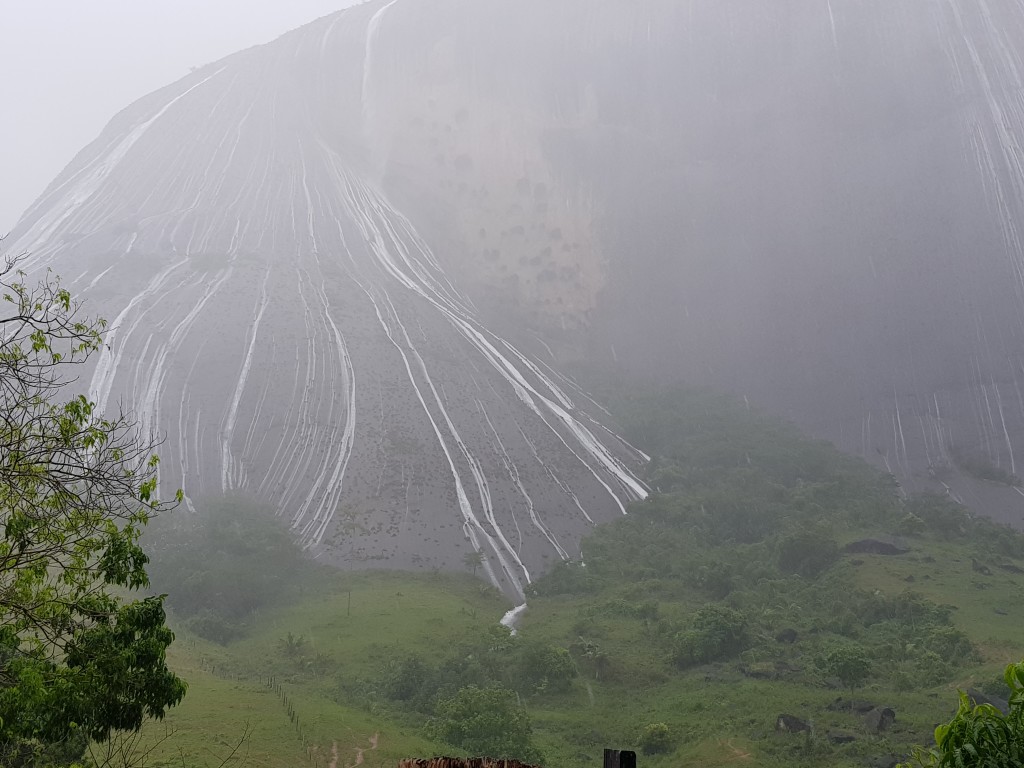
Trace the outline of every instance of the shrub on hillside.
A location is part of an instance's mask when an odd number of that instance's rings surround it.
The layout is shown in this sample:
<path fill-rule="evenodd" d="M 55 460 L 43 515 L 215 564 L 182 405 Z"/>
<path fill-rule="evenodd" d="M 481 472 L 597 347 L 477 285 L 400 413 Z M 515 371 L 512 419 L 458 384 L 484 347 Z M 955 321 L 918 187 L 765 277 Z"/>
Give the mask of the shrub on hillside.
<path fill-rule="evenodd" d="M 551 596 L 564 594 L 575 595 L 589 594 L 594 592 L 601 586 L 590 571 L 579 562 L 573 561 L 562 561 L 555 565 L 549 573 L 543 576 L 531 584 L 527 591 L 530 596 Z"/>
<path fill-rule="evenodd" d="M 732 565 L 718 560 L 714 560 L 697 568 L 694 580 L 697 586 L 706 592 L 714 599 L 723 599 L 731 593 L 735 586 L 734 570 Z"/>
<path fill-rule="evenodd" d="M 518 759 L 525 762 L 538 761 L 539 755 L 531 743 L 532 727 L 529 716 L 513 691 L 499 686 L 482 688 L 472 685 L 461 689 L 453 695 L 439 701 L 434 718 L 427 727 L 431 736 L 450 745 L 465 750 L 473 756 Z"/>
<path fill-rule="evenodd" d="M 707 604 L 697 611 L 688 627 L 675 636 L 673 646 L 673 662 L 684 668 L 732 656 L 745 649 L 748 643 L 747 624 L 746 617 L 737 611 L 717 604 Z"/>
<path fill-rule="evenodd" d="M 872 665 L 867 650 L 858 644 L 846 643 L 830 648 L 820 657 L 816 661 L 820 669 L 826 674 L 837 679 L 841 684 L 852 692 L 857 688 L 861 686 L 870 678 Z"/>
<path fill-rule="evenodd" d="M 410 701 L 419 696 L 432 674 L 430 669 L 418 656 L 408 656 L 400 659 L 392 659 L 387 662 L 382 673 L 380 684 L 381 692 L 386 698 L 399 701 Z"/>
<path fill-rule="evenodd" d="M 839 548 L 837 542 L 825 532 L 811 528 L 795 531 L 781 538 L 778 544 L 777 561 L 780 573 L 798 575 L 808 578 L 814 578 L 833 565 L 839 556 Z"/>
<path fill-rule="evenodd" d="M 644 753 L 648 755 L 666 753 L 671 751 L 673 743 L 672 735 L 670 729 L 667 724 L 659 722 L 649 724 L 642 729 L 639 741 L 639 745 Z"/>
<path fill-rule="evenodd" d="M 534 643 L 523 649 L 518 666 L 518 678 L 516 688 L 529 687 L 535 692 L 563 692 L 569 689 L 573 680 L 578 676 L 576 666 L 568 650 L 552 644 Z"/>
<path fill-rule="evenodd" d="M 194 514 L 182 514 L 169 522 L 155 527 L 152 559 L 149 570 L 154 587 L 169 594 L 168 604 L 179 616 L 188 620 L 192 631 L 216 642 L 228 642 L 243 633 L 245 621 L 261 608 L 281 603 L 294 592 L 311 567 L 306 562 L 296 541 L 285 525 L 268 509 L 236 498 L 205 504 Z"/>
<path fill-rule="evenodd" d="M 922 493 L 911 496 L 905 504 L 905 514 L 917 517 L 923 521 L 928 530 L 946 538 L 958 538 L 964 535 L 970 527 L 971 517 L 967 508 L 946 496 L 930 493 Z"/>
<path fill-rule="evenodd" d="M 214 612 L 208 609 L 202 609 L 187 619 L 186 626 L 190 631 L 203 638 L 223 645 L 240 638 L 245 634 L 244 628 Z"/>

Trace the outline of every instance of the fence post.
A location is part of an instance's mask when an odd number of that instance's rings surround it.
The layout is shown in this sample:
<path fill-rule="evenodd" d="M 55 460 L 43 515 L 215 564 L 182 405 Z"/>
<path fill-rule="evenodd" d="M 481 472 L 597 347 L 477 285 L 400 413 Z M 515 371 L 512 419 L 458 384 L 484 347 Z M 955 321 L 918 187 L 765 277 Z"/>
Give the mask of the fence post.
<path fill-rule="evenodd" d="M 604 753 L 603 768 L 637 768 L 637 760 L 635 751 L 623 750 L 604 749 Z"/>

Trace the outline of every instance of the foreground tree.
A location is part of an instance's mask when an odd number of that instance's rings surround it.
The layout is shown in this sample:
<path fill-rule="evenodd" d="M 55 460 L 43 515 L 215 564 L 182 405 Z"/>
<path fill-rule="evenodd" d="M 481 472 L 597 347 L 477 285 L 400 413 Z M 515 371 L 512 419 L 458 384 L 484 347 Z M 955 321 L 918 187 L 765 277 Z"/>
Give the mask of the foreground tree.
<path fill-rule="evenodd" d="M 975 705 L 965 693 L 960 692 L 958 710 L 951 721 L 935 729 L 935 747 L 930 749 L 915 748 L 912 763 L 901 764 L 901 768 L 911 768 L 916 765 L 928 768 L 1022 768 L 1024 764 L 1024 662 L 1008 665 L 1003 678 L 1010 690 L 1009 712 L 1005 714 L 990 704 Z"/>
<path fill-rule="evenodd" d="M 10 259 L 0 271 L 0 673 L 0 751 L 25 750 L 28 744 L 81 744 L 109 739 L 115 731 L 138 730 L 145 717 L 160 717 L 183 697 L 186 685 L 166 667 L 165 651 L 174 636 L 166 626 L 162 597 L 128 600 L 125 591 L 148 587 L 147 558 L 139 544 L 141 529 L 162 506 L 156 499 L 156 461 L 148 441 L 128 415 L 104 419 L 84 395 L 65 399 L 73 370 L 101 348 L 103 322 L 83 318 L 68 292 L 49 274 L 33 286 Z"/>

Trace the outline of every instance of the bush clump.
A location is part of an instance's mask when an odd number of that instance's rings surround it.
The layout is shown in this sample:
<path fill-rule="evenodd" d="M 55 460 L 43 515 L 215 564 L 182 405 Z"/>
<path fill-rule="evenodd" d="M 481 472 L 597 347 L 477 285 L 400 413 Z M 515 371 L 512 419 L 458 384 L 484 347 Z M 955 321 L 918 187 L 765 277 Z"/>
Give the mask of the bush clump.
<path fill-rule="evenodd" d="M 684 668 L 733 656 L 746 648 L 748 640 L 746 616 L 735 610 L 718 604 L 706 604 L 696 612 L 688 628 L 678 633 L 674 638 L 673 659 L 676 664 Z"/>
<path fill-rule="evenodd" d="M 648 755 L 660 754 L 670 752 L 673 745 L 673 741 L 671 731 L 668 725 L 661 722 L 648 724 L 643 728 L 640 736 L 639 745 L 644 753 Z"/>
<path fill-rule="evenodd" d="M 281 604 L 298 591 L 312 571 L 293 535 L 271 510 L 240 499 L 223 499 L 202 505 L 195 513 L 182 513 L 169 521 L 153 526 L 154 543 L 149 571 L 154 587 L 169 594 L 167 604 L 196 634 L 218 643 L 227 643 L 244 635 L 250 619 L 258 610 Z"/>
<path fill-rule="evenodd" d="M 482 688 L 472 685 L 461 689 L 453 695 L 438 702 L 435 715 L 428 728 L 430 735 L 448 744 L 467 751 L 474 756 L 517 759 L 526 762 L 537 760 L 540 756 L 531 743 L 532 727 L 529 716 L 513 691 L 500 686 Z"/>
<path fill-rule="evenodd" d="M 780 572 L 811 578 L 816 577 L 833 565 L 839 557 L 839 548 L 837 542 L 826 533 L 812 528 L 793 532 L 779 540 L 777 561 Z"/>

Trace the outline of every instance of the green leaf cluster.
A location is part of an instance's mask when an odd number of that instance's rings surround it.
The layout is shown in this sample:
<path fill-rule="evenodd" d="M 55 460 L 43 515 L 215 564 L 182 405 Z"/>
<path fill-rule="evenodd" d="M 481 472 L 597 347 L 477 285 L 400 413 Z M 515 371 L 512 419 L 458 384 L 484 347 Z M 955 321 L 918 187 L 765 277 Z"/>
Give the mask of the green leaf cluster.
<path fill-rule="evenodd" d="M 903 764 L 902 768 L 910 768 L 914 765 L 930 768 L 1021 768 L 1024 764 L 1024 662 L 1009 665 L 1005 671 L 1004 680 L 1010 691 L 1008 714 L 989 704 L 974 704 L 966 693 L 960 692 L 957 712 L 949 722 L 937 727 L 935 731 L 935 747 L 928 749 L 916 748 L 911 762 Z"/>
<path fill-rule="evenodd" d="M 646 725 L 642 730 L 639 739 L 639 745 L 645 754 L 651 755 L 671 752 L 673 741 L 671 730 L 667 724 L 659 722 Z"/>
<path fill-rule="evenodd" d="M 139 542 L 142 530 L 153 515 L 168 507 L 157 500 L 157 459 L 130 414 L 102 415 L 84 395 L 67 395 L 75 368 L 101 349 L 102 320 L 85 320 L 58 279 L 48 274 L 37 285 L 30 285 L 10 260 L 0 274 L 0 602 L 0 747 L 11 754 L 37 750 L 33 744 L 80 743 L 82 737 L 104 741 L 115 731 L 137 729 L 145 717 L 159 717 L 182 698 L 186 686 L 166 667 L 165 650 L 174 637 L 165 624 L 162 596 L 131 600 L 124 591 L 148 587 L 147 557 Z"/>

